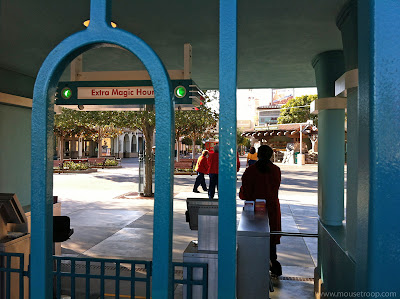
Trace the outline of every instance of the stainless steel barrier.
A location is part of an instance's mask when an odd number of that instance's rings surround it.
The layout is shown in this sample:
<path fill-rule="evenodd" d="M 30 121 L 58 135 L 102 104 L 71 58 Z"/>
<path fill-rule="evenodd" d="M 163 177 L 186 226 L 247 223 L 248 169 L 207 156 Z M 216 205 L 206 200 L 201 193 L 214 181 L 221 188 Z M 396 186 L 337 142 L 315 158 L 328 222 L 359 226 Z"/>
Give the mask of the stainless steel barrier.
<path fill-rule="evenodd" d="M 260 299 L 269 299 L 270 281 L 269 272 L 270 240 L 269 219 L 266 213 L 258 214 L 253 212 L 243 211 L 241 216 L 237 233 L 237 243 L 238 247 L 237 258 L 237 299 L 255 298 Z"/>

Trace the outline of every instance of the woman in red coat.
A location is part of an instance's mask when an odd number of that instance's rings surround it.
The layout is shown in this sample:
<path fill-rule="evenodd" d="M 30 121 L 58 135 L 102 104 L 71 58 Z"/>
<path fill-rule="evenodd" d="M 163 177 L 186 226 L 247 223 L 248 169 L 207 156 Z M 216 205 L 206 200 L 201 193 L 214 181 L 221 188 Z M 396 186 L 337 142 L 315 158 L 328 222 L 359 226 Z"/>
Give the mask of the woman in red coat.
<path fill-rule="evenodd" d="M 268 145 L 262 145 L 258 150 L 258 161 L 246 169 L 242 177 L 242 184 L 239 195 L 241 199 L 249 201 L 254 201 L 257 199 L 265 199 L 269 218 L 270 230 L 273 231 L 281 231 L 281 214 L 278 196 L 278 192 L 281 180 L 281 172 L 279 167 L 275 165 L 270 161 L 273 151 Z M 281 265 L 277 260 L 276 245 L 280 243 L 280 236 L 274 235 L 270 237 L 270 249 L 271 273 L 278 276 L 282 274 Z"/>
<path fill-rule="evenodd" d="M 201 184 L 203 191 L 208 191 L 205 181 L 204 174 L 208 174 L 208 158 L 209 152 L 206 150 L 204 150 L 201 155 L 198 159 L 195 169 L 197 172 L 197 177 L 193 188 L 193 192 L 198 193 L 199 193 L 198 188 Z"/>

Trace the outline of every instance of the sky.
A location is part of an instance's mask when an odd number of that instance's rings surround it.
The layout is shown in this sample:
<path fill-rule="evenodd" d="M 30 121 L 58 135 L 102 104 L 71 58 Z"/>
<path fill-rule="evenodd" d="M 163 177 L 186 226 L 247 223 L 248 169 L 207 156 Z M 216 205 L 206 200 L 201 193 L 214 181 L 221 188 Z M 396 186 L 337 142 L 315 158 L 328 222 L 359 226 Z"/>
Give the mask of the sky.
<path fill-rule="evenodd" d="M 251 120 L 254 118 L 255 108 L 259 106 L 270 105 L 272 101 L 272 89 L 237 89 L 237 120 Z M 297 97 L 305 95 L 312 95 L 317 94 L 317 88 L 313 87 L 308 88 L 294 88 L 294 97 Z M 219 103 L 217 101 L 210 104 L 210 106 L 213 110 L 218 111 L 218 107 Z"/>
<path fill-rule="evenodd" d="M 272 89 L 238 89 L 237 94 L 237 120 L 252 120 L 257 106 L 271 105 L 272 101 Z M 297 97 L 305 95 L 310 95 L 317 94 L 317 88 L 313 87 L 308 88 L 292 88 L 294 92 L 294 97 Z"/>

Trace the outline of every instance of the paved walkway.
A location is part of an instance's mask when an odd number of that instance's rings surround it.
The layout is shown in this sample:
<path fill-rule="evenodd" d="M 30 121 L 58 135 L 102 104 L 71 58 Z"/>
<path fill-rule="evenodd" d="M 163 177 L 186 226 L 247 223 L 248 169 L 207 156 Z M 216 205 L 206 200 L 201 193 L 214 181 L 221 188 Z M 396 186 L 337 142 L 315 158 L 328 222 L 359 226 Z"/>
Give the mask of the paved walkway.
<path fill-rule="evenodd" d="M 97 173 L 85 174 L 54 174 L 54 193 L 62 204 L 62 214 L 71 217 L 71 226 L 76 230 L 70 240 L 62 244 L 62 254 L 68 256 L 84 256 L 152 260 L 153 199 L 138 198 L 138 163 L 136 158 L 122 160 L 122 169 L 99 169 Z M 279 195 L 282 213 L 282 231 L 317 233 L 317 165 L 278 165 L 282 171 L 282 182 Z M 275 292 L 270 294 L 270 298 L 313 298 L 313 283 L 310 279 L 317 262 L 317 238 L 282 237 L 278 250 L 278 259 L 283 267 L 283 276 L 278 280 L 274 280 Z M 197 231 L 191 231 L 185 220 L 186 198 L 197 196 L 191 192 L 196 176 L 175 176 L 174 197 L 174 222 L 173 261 L 182 261 L 183 252 L 191 240 L 197 239 Z M 237 200 L 239 222 L 243 201 Z M 243 166 L 239 173 L 237 188 L 241 188 L 240 178 L 244 170 Z M 241 159 L 241 165 L 245 165 L 245 159 Z"/>

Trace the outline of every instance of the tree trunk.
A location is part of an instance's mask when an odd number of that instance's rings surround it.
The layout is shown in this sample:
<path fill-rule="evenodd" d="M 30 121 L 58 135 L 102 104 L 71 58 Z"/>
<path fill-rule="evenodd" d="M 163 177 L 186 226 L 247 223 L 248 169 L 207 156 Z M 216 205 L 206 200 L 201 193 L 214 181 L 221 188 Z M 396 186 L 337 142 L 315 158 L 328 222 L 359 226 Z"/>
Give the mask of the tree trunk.
<path fill-rule="evenodd" d="M 153 171 L 153 159 L 152 148 L 153 142 L 154 126 L 151 126 L 147 123 L 145 123 L 143 127 L 143 133 L 145 141 L 145 149 L 144 162 L 145 172 L 144 187 L 143 196 L 147 197 L 151 197 L 154 195 L 153 192 L 152 187 L 153 177 L 152 179 Z M 150 106 L 146 105 L 146 110 L 151 109 L 152 106 Z"/>
<path fill-rule="evenodd" d="M 99 134 L 98 141 L 98 157 L 99 159 L 102 155 L 102 146 L 101 148 L 102 140 L 102 134 L 101 129 L 99 126 L 98 133 Z"/>
<path fill-rule="evenodd" d="M 177 148 L 176 146 L 177 149 L 176 162 L 179 162 L 180 158 L 180 146 L 179 139 L 179 135 L 176 135 L 176 144 Z"/>
<path fill-rule="evenodd" d="M 192 140 L 192 158 L 194 161 L 195 157 L 195 150 L 196 140 L 194 137 Z"/>
<path fill-rule="evenodd" d="M 60 136 L 60 146 L 59 150 L 60 156 L 60 161 L 63 161 L 64 157 L 64 140 L 63 136 Z"/>

